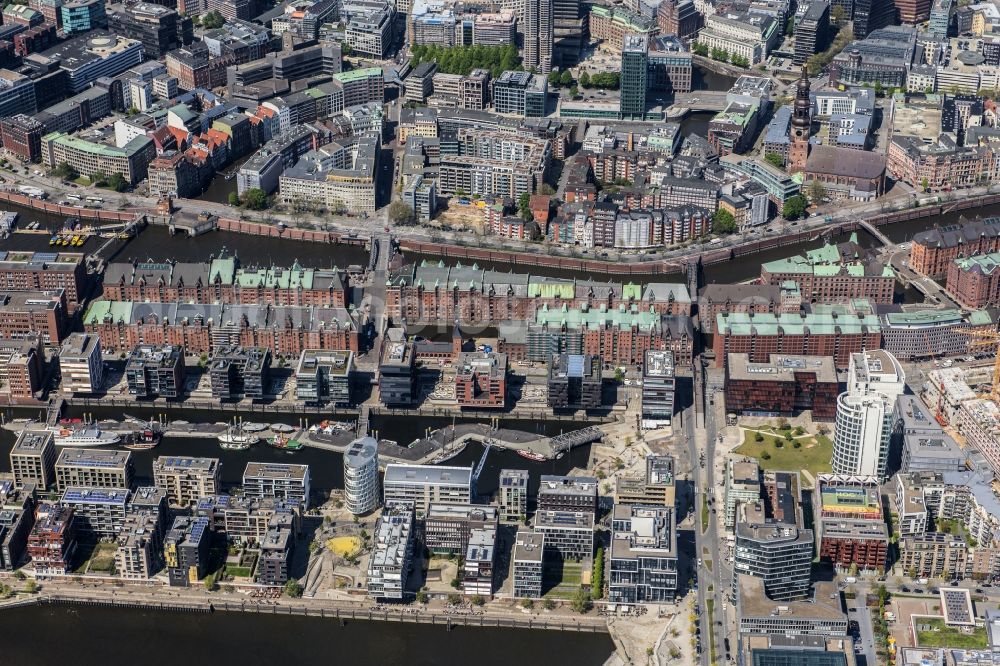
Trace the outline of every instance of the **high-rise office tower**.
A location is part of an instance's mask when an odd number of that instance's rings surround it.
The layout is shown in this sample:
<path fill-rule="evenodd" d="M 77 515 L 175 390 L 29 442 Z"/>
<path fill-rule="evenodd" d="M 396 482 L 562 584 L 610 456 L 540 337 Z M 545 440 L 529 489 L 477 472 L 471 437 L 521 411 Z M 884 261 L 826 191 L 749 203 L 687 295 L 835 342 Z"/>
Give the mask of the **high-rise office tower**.
<path fill-rule="evenodd" d="M 526 0 L 524 10 L 525 21 L 524 36 L 524 59 L 523 66 L 527 69 L 535 68 L 537 72 L 545 74 L 551 71 L 554 34 L 554 13 L 553 0 Z"/>
<path fill-rule="evenodd" d="M 905 378 L 903 370 L 897 359 L 885 350 L 872 350 L 853 354 L 850 361 L 847 390 L 838 397 L 832 466 L 834 473 L 847 475 L 885 477 L 890 440 L 893 427 L 896 398 L 905 392 Z"/>
<path fill-rule="evenodd" d="M 794 35 L 795 47 L 793 63 L 797 65 L 804 65 L 811 56 L 825 50 L 830 20 L 830 3 L 826 0 L 813 0 L 807 6 L 801 18 L 796 22 Z"/>
<path fill-rule="evenodd" d="M 623 39 L 622 59 L 620 89 L 620 111 L 622 119 L 643 119 L 646 105 L 648 59 L 648 34 L 626 34 Z"/>

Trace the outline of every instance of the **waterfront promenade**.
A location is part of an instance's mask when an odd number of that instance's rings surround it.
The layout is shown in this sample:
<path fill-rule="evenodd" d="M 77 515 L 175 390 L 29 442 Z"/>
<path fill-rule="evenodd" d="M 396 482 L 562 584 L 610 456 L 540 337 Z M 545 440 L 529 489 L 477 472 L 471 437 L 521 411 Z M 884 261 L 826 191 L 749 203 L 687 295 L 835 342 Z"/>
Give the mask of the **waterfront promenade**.
<path fill-rule="evenodd" d="M 451 609 L 440 603 L 401 605 L 374 604 L 364 596 L 355 601 L 299 598 L 255 599 L 239 593 L 219 591 L 210 592 L 196 588 L 154 588 L 124 585 L 108 589 L 103 586 L 87 587 L 70 583 L 56 583 L 47 581 L 41 592 L 0 603 L 0 610 L 32 604 L 64 604 L 189 612 L 239 612 L 278 615 L 296 615 L 327 618 L 343 623 L 350 621 L 366 621 L 420 624 L 439 626 L 447 630 L 457 626 L 604 633 L 608 631 L 607 621 L 595 612 L 585 615 L 576 614 L 563 607 L 550 611 L 528 611 L 499 600 L 475 610 L 464 607 Z"/>

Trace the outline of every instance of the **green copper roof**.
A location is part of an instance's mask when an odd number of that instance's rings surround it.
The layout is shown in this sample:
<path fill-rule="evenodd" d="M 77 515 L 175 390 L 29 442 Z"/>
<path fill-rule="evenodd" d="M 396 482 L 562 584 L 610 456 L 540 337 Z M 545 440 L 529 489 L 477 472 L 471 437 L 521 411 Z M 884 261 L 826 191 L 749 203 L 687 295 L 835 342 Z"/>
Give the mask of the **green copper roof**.
<path fill-rule="evenodd" d="M 641 300 L 643 289 L 641 285 L 635 284 L 630 282 L 624 285 L 622 291 L 622 298 L 626 300 Z"/>
<path fill-rule="evenodd" d="M 807 330 L 812 334 L 832 334 L 838 329 L 845 334 L 855 334 L 878 331 L 882 328 L 878 317 L 874 312 L 869 302 L 863 299 L 857 299 L 850 305 L 814 305 L 813 311 L 803 316 L 796 313 L 783 314 L 761 313 L 752 316 L 747 313 L 717 314 L 717 330 L 721 332 L 728 330 L 731 335 L 750 335 L 752 331 L 759 335 L 769 336 L 777 334 L 779 329 L 786 335 L 801 335 Z"/>
<path fill-rule="evenodd" d="M 382 75 L 382 68 L 372 67 L 370 68 L 365 68 L 334 74 L 333 78 L 343 83 L 347 83 L 359 81 L 368 78 L 372 78 Z"/>
<path fill-rule="evenodd" d="M 969 270 L 977 267 L 983 274 L 990 275 L 1000 264 L 1000 252 L 995 252 L 986 254 L 970 256 L 965 258 L 957 259 L 956 263 L 961 270 Z"/>
<path fill-rule="evenodd" d="M 236 267 L 236 262 L 234 257 L 215 259 L 211 262 L 209 272 L 209 283 L 215 283 L 217 279 L 224 284 L 233 284 L 235 279 Z"/>
<path fill-rule="evenodd" d="M 543 298 L 547 299 L 551 298 L 572 299 L 575 295 L 575 289 L 573 281 L 549 281 L 543 280 L 539 281 L 533 280 L 528 283 L 528 298 Z"/>
<path fill-rule="evenodd" d="M 658 328 L 661 322 L 661 315 L 653 311 L 642 311 L 634 306 L 629 308 L 621 307 L 609 310 L 599 309 L 591 310 L 571 309 L 566 306 L 550 309 L 546 306 L 536 311 L 535 324 L 555 326 L 565 326 L 572 329 L 579 328 L 597 330 L 604 324 L 621 327 L 627 327 L 636 326 L 640 329 L 650 330 Z"/>
<path fill-rule="evenodd" d="M 84 316 L 83 324 L 97 324 L 109 318 L 113 321 L 121 321 L 127 323 L 131 322 L 132 303 L 102 300 L 96 300 L 91 303 Z"/>
<path fill-rule="evenodd" d="M 246 271 L 241 270 L 237 272 L 236 281 L 240 287 L 249 288 L 263 287 L 268 288 L 296 288 L 311 289 L 314 281 L 315 271 L 311 269 L 304 269 L 295 267 L 291 269 L 277 269 L 271 268 Z"/>

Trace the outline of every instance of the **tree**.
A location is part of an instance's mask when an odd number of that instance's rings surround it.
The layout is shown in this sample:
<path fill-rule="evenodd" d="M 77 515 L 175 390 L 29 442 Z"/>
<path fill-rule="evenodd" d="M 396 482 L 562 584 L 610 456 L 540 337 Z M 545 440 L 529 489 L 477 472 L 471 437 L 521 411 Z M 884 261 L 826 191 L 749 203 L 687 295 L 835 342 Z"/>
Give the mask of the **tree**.
<path fill-rule="evenodd" d="M 765 155 L 765 161 L 766 161 L 777 168 L 783 168 L 785 163 L 784 158 L 780 154 L 772 152 L 767 152 Z"/>
<path fill-rule="evenodd" d="M 556 193 L 553 187 L 547 183 L 542 183 L 538 189 L 538 193 L 544 195 L 553 195 Z"/>
<path fill-rule="evenodd" d="M 303 587 L 296 579 L 289 579 L 284 586 L 284 593 L 291 598 L 300 598 L 303 593 Z"/>
<path fill-rule="evenodd" d="M 715 234 L 730 234 L 738 231 L 738 225 L 733 215 L 728 211 L 720 208 L 714 215 L 712 229 Z"/>
<path fill-rule="evenodd" d="M 787 21 L 785 28 L 785 32 L 787 36 L 793 36 L 794 34 L 795 23 L 794 16 L 790 16 Z"/>
<path fill-rule="evenodd" d="M 694 53 L 700 56 L 705 57 L 709 56 L 709 50 L 708 46 L 700 43 L 695 43 L 693 46 Z"/>
<path fill-rule="evenodd" d="M 107 175 L 102 171 L 98 170 L 91 174 L 90 177 L 92 184 L 99 186 L 106 184 L 107 179 Z"/>
<path fill-rule="evenodd" d="M 803 216 L 806 210 L 808 203 L 804 196 L 800 195 L 796 195 L 789 198 L 785 203 L 782 209 L 782 216 L 789 220 L 796 220 Z"/>
<path fill-rule="evenodd" d="M 251 188 L 246 192 L 245 199 L 245 203 L 247 207 L 253 210 L 262 210 L 268 208 L 268 198 L 266 192 L 259 188 Z"/>
<path fill-rule="evenodd" d="M 24 591 L 30 594 L 32 594 L 36 592 L 40 589 L 40 585 L 36 581 L 32 579 L 27 581 L 24 586 Z"/>
<path fill-rule="evenodd" d="M 576 591 L 570 603 L 570 606 L 574 612 L 581 614 L 588 612 L 592 607 L 592 601 L 588 592 L 581 586 Z"/>
<path fill-rule="evenodd" d="M 548 74 L 547 78 L 549 86 L 560 86 L 560 75 L 558 71 L 554 70 Z"/>
<path fill-rule="evenodd" d="M 527 221 L 533 219 L 533 215 L 530 206 L 530 194 L 527 192 L 523 192 L 518 199 L 518 210 L 521 217 Z"/>
<path fill-rule="evenodd" d="M 827 191 L 822 182 L 817 179 L 813 179 L 808 186 L 808 195 L 812 202 L 818 204 L 827 196 Z"/>
<path fill-rule="evenodd" d="M 591 84 L 590 75 L 588 72 L 584 71 L 579 78 L 579 83 L 584 89 L 589 88 Z"/>
<path fill-rule="evenodd" d="M 129 184 L 121 172 L 116 172 L 109 177 L 107 181 L 107 186 L 117 192 L 124 192 L 129 188 Z"/>
<path fill-rule="evenodd" d="M 831 9 L 831 21 L 837 25 L 841 24 L 845 17 L 845 11 L 843 6 L 837 5 Z"/>
<path fill-rule="evenodd" d="M 205 590 L 210 592 L 216 590 L 216 579 L 214 574 L 209 574 L 203 579 L 203 583 Z"/>
<path fill-rule="evenodd" d="M 604 550 L 602 546 L 597 549 L 593 564 L 593 568 L 591 580 L 591 599 L 596 600 L 603 598 L 603 588 L 604 574 L 603 570 L 604 562 Z"/>
<path fill-rule="evenodd" d="M 462 601 L 462 596 L 456 593 L 452 593 L 447 596 L 448 603 L 451 605 L 459 605 Z"/>
<path fill-rule="evenodd" d="M 568 70 L 564 70 L 560 76 L 559 81 L 560 85 L 565 87 L 572 85 L 573 81 L 573 76 Z"/>
<path fill-rule="evenodd" d="M 771 456 L 768 451 L 763 451 L 761 454 L 761 459 L 766 460 L 770 460 Z"/>
<path fill-rule="evenodd" d="M 240 206 L 240 200 L 239 196 L 236 192 L 232 192 L 229 194 L 228 201 L 229 205 L 234 206 Z"/>
<path fill-rule="evenodd" d="M 64 161 L 57 164 L 52 170 L 51 175 L 66 180 L 74 180 L 79 177 L 79 173 L 77 169 L 65 161 Z"/>
<path fill-rule="evenodd" d="M 396 200 L 391 203 L 388 210 L 389 219 L 396 224 L 409 224 L 413 222 L 415 218 L 415 212 L 409 205 L 402 201 Z"/>
<path fill-rule="evenodd" d="M 429 595 L 425 589 L 420 589 L 416 594 L 416 601 L 421 604 L 426 604 L 429 599 Z"/>
<path fill-rule="evenodd" d="M 754 436 L 754 441 L 758 443 L 762 442 L 764 441 L 764 437 L 762 433 L 758 432 L 756 432 Z"/>
<path fill-rule="evenodd" d="M 534 601 L 529 598 L 524 598 L 520 603 L 521 607 L 527 610 L 530 610 L 534 608 Z"/>
<path fill-rule="evenodd" d="M 220 12 L 213 10 L 202 16 L 201 21 L 202 28 L 203 27 L 210 30 L 220 28 L 227 22 Z"/>
<path fill-rule="evenodd" d="M 923 191 L 926 192 L 929 190 L 929 182 L 927 177 L 923 177 L 920 184 Z"/>
<path fill-rule="evenodd" d="M 485 605 L 485 598 L 480 595 L 473 595 L 470 600 L 473 606 L 481 607 Z"/>
<path fill-rule="evenodd" d="M 576 98 L 579 94 L 579 90 L 577 86 L 573 85 L 570 89 L 569 93 L 572 98 Z"/>
<path fill-rule="evenodd" d="M 543 602 L 543 608 L 549 611 L 553 610 L 556 606 L 555 602 L 551 599 L 546 598 Z"/>

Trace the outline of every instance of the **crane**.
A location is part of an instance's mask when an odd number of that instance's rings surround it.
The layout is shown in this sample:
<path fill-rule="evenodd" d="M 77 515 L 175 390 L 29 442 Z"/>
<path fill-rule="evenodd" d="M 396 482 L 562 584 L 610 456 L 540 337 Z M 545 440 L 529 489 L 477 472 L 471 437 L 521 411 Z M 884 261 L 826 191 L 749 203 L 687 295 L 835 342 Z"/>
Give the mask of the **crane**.
<path fill-rule="evenodd" d="M 991 390 L 988 396 L 995 401 L 1000 401 L 1000 331 L 981 328 L 957 328 L 952 330 L 971 337 L 968 344 L 970 351 L 974 349 L 993 351 L 994 356 L 994 364 L 991 382 Z"/>

